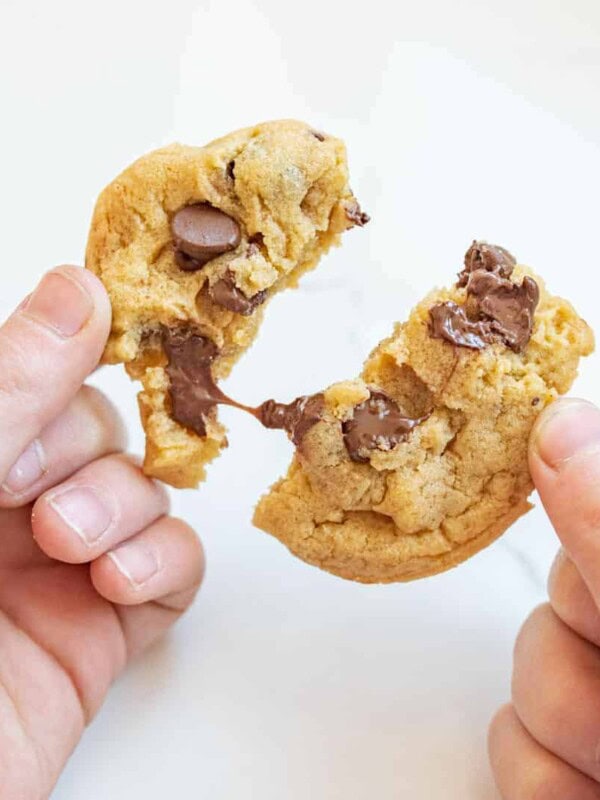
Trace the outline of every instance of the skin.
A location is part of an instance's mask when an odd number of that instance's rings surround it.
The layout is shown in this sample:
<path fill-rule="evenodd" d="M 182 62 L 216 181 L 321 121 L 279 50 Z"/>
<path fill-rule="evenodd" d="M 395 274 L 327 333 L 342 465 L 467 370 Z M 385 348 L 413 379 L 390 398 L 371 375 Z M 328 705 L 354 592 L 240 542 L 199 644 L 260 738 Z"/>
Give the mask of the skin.
<path fill-rule="evenodd" d="M 163 488 L 143 475 L 136 461 L 124 454 L 124 432 L 116 411 L 100 393 L 82 383 L 97 365 L 110 328 L 110 304 L 101 283 L 92 274 L 75 267 L 61 267 L 48 273 L 0 329 L 0 653 L 0 797 L 39 800 L 47 798 L 85 727 L 99 709 L 112 682 L 135 654 L 160 637 L 190 604 L 202 580 L 204 560 L 200 541 L 186 523 L 168 516 L 168 498 Z"/>
<path fill-rule="evenodd" d="M 491 724 L 489 735 L 490 759 L 500 793 L 505 800 L 591 800 L 600 796 L 600 606 L 600 411 L 585 401 L 563 400 L 550 407 L 541 417 L 533 433 L 530 450 L 530 467 L 538 491 L 562 545 L 551 571 L 548 584 L 549 601 L 534 610 L 521 629 L 515 646 L 511 702 L 499 710 Z"/>

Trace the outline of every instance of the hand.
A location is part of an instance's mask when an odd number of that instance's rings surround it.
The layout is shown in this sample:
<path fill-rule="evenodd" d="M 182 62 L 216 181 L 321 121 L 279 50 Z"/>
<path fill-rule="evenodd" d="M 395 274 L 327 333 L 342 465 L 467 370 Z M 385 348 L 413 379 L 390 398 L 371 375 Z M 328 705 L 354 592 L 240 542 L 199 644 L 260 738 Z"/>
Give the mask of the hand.
<path fill-rule="evenodd" d="M 533 433 L 530 455 L 531 472 L 543 502 L 562 544 L 549 578 L 549 602 L 536 609 L 524 624 L 515 647 L 511 703 L 500 710 L 491 724 L 489 745 L 492 765 L 502 797 L 507 800 L 590 800 L 600 797 L 600 411 L 590 404 L 574 400 L 563 400 L 553 405 L 542 415 Z"/>
<path fill-rule="evenodd" d="M 101 704 L 110 685 L 132 656 L 160 636 L 191 603 L 204 572 L 201 545 L 192 530 L 181 521 L 169 517 L 166 491 L 143 475 L 136 463 L 122 453 L 124 434 L 116 413 L 99 391 L 80 385 L 99 360 L 110 326 L 110 305 L 101 283 L 90 273 L 76 267 L 62 267 L 47 274 L 38 287 L 0 329 L 0 611 L 0 797 L 39 800 L 47 797 L 83 730 Z"/>

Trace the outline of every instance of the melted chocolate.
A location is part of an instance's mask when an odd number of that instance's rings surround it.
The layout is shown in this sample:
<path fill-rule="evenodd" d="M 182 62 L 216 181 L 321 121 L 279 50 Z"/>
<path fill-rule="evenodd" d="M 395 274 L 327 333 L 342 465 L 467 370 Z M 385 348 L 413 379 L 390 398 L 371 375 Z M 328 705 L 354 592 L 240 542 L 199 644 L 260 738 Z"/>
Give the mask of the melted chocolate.
<path fill-rule="evenodd" d="M 175 329 L 162 328 L 162 342 L 168 361 L 166 370 L 170 383 L 171 415 L 175 421 L 202 436 L 206 436 L 206 419 L 217 404 L 230 405 L 251 414 L 267 428 L 286 430 L 294 444 L 299 445 L 307 432 L 320 419 L 323 408 L 323 395 L 301 396 L 287 405 L 269 399 L 256 408 L 241 404 L 226 395 L 217 385 L 212 374 L 212 364 L 218 353 L 218 347 L 209 339 L 183 326 Z"/>
<path fill-rule="evenodd" d="M 509 251 L 500 246 L 474 240 L 471 246 L 466 252 L 464 260 L 464 269 L 459 273 L 457 285 L 461 287 L 466 287 L 470 274 L 478 270 L 483 270 L 494 273 L 507 280 L 512 274 L 516 260 Z"/>
<path fill-rule="evenodd" d="M 203 260 L 199 260 L 187 255 L 181 250 L 175 249 L 175 260 L 180 269 L 184 271 L 191 272 L 197 271 L 203 267 L 207 262 Z"/>
<path fill-rule="evenodd" d="M 286 431 L 294 444 L 298 446 L 308 431 L 321 419 L 324 406 L 323 394 L 319 393 L 311 396 L 302 396 L 288 404 L 279 403 L 273 400 L 268 400 L 263 403 L 252 412 L 265 428 L 282 429 Z"/>
<path fill-rule="evenodd" d="M 539 301 L 539 289 L 537 284 L 532 278 L 525 276 L 520 286 L 494 273 L 477 271 L 470 276 L 467 286 L 468 295 L 477 301 L 479 312 L 489 319 L 489 327 L 505 344 L 516 352 L 521 352 L 528 343 L 532 333 L 534 313 Z"/>
<path fill-rule="evenodd" d="M 163 347 L 168 359 L 166 371 L 170 382 L 171 415 L 175 421 L 202 436 L 206 436 L 206 418 L 217 403 L 236 404 L 226 397 L 217 386 L 212 375 L 212 363 L 218 354 L 218 347 L 209 339 L 183 327 L 175 329 L 162 328 Z"/>
<path fill-rule="evenodd" d="M 354 408 L 353 418 L 343 423 L 342 427 L 345 445 L 352 461 L 363 463 L 369 462 L 368 451 L 376 449 L 388 451 L 400 442 L 405 440 L 413 429 L 426 420 L 428 415 L 414 419 L 403 415 L 395 402 L 382 392 L 372 391 L 369 398 Z"/>
<path fill-rule="evenodd" d="M 260 248 L 264 246 L 264 238 L 262 233 L 258 232 L 248 238 L 248 242 L 249 248 L 256 248 L 255 252 L 260 251 Z"/>
<path fill-rule="evenodd" d="M 442 338 L 455 345 L 476 349 L 481 349 L 495 340 L 492 332 L 487 323 L 473 321 L 468 318 L 464 307 L 450 301 L 436 305 L 430 309 L 430 333 L 435 338 Z"/>
<path fill-rule="evenodd" d="M 358 202 L 355 199 L 353 202 L 346 206 L 345 211 L 346 217 L 352 225 L 362 227 L 370 221 L 370 216 L 366 213 L 362 211 Z"/>
<path fill-rule="evenodd" d="M 236 286 L 234 273 L 228 271 L 223 278 L 219 279 L 214 285 L 209 288 L 209 293 L 212 300 L 219 305 L 233 312 L 244 316 L 248 316 L 252 314 L 254 310 L 266 300 L 267 294 L 266 290 L 260 291 L 249 298 Z M 249 247 L 254 247 L 252 242 Z"/>
<path fill-rule="evenodd" d="M 510 280 L 516 261 L 508 251 L 498 246 L 474 242 L 465 257 L 465 268 L 459 276 L 458 286 L 466 286 L 467 300 L 463 307 L 451 302 L 440 303 L 430 309 L 430 333 L 435 338 L 441 338 L 457 346 L 480 349 L 491 343 L 500 342 L 516 352 L 522 352 L 531 337 L 535 310 L 539 301 L 539 288 L 533 279 L 525 276 L 520 286 Z"/>

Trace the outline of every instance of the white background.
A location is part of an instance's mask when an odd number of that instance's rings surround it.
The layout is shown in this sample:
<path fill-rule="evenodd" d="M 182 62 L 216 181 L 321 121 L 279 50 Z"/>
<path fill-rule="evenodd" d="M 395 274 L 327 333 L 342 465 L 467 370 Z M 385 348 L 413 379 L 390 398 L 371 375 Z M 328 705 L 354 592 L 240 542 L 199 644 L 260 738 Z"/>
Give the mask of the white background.
<path fill-rule="evenodd" d="M 596 0 L 374 0 L 364 1 L 180 0 L 165 2 L 0 0 L 0 152 L 2 244 L 0 310 L 6 314 L 49 265 L 81 261 L 95 195 L 120 169 L 144 151 L 174 140 L 197 144 L 260 119 L 296 116 L 347 140 L 354 190 L 374 219 L 366 229 L 353 232 L 297 290 L 271 304 L 260 339 L 229 380 L 229 389 L 251 402 L 273 395 L 285 400 L 355 374 L 368 351 L 431 285 L 451 280 L 473 236 L 500 242 L 537 269 L 600 331 L 598 230 L 600 173 L 600 6 Z M 544 595 L 545 574 L 557 542 L 539 509 L 517 524 L 499 543 L 450 574 L 409 585 L 363 587 L 332 578 L 291 558 L 281 545 L 249 525 L 253 502 L 286 467 L 292 449 L 281 433 L 260 431 L 253 420 L 225 409 L 231 444 L 200 491 L 175 494 L 175 510 L 200 529 L 209 556 L 208 578 L 194 608 L 167 640 L 138 661 L 117 684 L 52 795 L 58 800 L 151 800 L 167 797 L 219 800 L 494 799 L 485 750 L 486 722 L 508 694 L 512 642 L 522 618 Z M 113 367 L 95 379 L 121 406 L 130 426 L 134 450 L 142 448 L 132 385 Z M 588 360 L 576 391 L 600 401 L 598 363 Z"/>

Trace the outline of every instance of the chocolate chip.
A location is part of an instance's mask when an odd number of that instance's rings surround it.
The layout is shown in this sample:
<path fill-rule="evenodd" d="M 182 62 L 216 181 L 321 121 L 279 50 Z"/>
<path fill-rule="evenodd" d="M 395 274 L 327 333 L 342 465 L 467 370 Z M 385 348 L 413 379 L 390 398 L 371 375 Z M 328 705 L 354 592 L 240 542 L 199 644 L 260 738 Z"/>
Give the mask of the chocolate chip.
<path fill-rule="evenodd" d="M 353 201 L 345 207 L 345 213 L 348 220 L 353 225 L 362 227 L 370 221 L 369 215 L 361 210 L 360 206 L 356 200 Z"/>
<path fill-rule="evenodd" d="M 463 280 L 467 291 L 467 301 L 464 307 L 451 302 L 440 303 L 430 309 L 430 332 L 433 337 L 445 339 L 454 345 L 477 349 L 494 342 L 500 342 L 517 352 L 521 352 L 530 340 L 534 321 L 534 313 L 539 301 L 539 288 L 533 279 L 526 276 L 520 285 L 512 282 L 509 278 L 513 271 L 515 260 L 505 248 L 474 242 L 465 259 L 465 269 L 458 280 L 460 284 Z"/>
<path fill-rule="evenodd" d="M 479 270 L 472 273 L 467 284 L 467 294 L 476 300 L 480 314 L 488 318 L 491 331 L 499 337 L 505 344 L 516 352 L 521 352 L 529 341 L 533 329 L 534 313 L 539 301 L 539 289 L 537 283 L 526 275 L 519 286 L 493 273 Z"/>
<path fill-rule="evenodd" d="M 207 262 L 203 261 L 199 261 L 187 255 L 183 251 L 175 249 L 175 261 L 181 270 L 191 272 L 197 271 L 203 267 Z"/>
<path fill-rule="evenodd" d="M 324 406 L 323 394 L 319 393 L 311 396 L 302 396 L 287 404 L 280 403 L 273 400 L 268 400 L 261 404 L 255 411 L 255 415 L 266 428 L 275 429 L 282 429 L 286 431 L 295 445 L 299 446 L 307 432 L 321 419 Z"/>
<path fill-rule="evenodd" d="M 469 320 L 466 315 L 465 308 L 449 301 L 435 305 L 430 310 L 430 333 L 432 337 L 444 339 L 452 344 L 473 349 L 481 349 L 495 340 L 492 333 L 484 323 Z"/>
<path fill-rule="evenodd" d="M 516 260 L 509 251 L 500 246 L 474 240 L 471 246 L 466 252 L 464 260 L 464 269 L 459 273 L 457 285 L 462 288 L 467 284 L 470 274 L 478 270 L 483 270 L 497 274 L 501 277 L 508 279 L 512 274 Z"/>
<path fill-rule="evenodd" d="M 325 135 L 318 131 L 314 130 L 311 131 L 311 132 L 313 136 L 321 142 L 324 142 L 326 137 L 325 136 Z"/>
<path fill-rule="evenodd" d="M 353 417 L 342 424 L 342 428 L 345 445 L 351 460 L 361 463 L 369 462 L 368 452 L 375 449 L 389 451 L 400 442 L 405 440 L 413 429 L 426 420 L 429 415 L 414 419 L 403 415 L 395 402 L 381 391 L 371 391 L 369 398 L 354 408 Z"/>
<path fill-rule="evenodd" d="M 538 397 L 534 397 L 531 402 L 531 405 L 535 407 L 536 406 L 541 402 L 541 399 Z"/>
<path fill-rule="evenodd" d="M 257 233 L 248 238 L 247 258 L 257 254 L 264 245 L 264 241 L 262 233 Z"/>
<path fill-rule="evenodd" d="M 234 273 L 228 271 L 225 276 L 216 282 L 213 286 L 209 288 L 209 293 L 212 300 L 219 305 L 233 312 L 244 316 L 248 316 L 252 314 L 254 310 L 266 300 L 267 294 L 266 290 L 261 291 L 249 298 L 236 286 Z"/>
<path fill-rule="evenodd" d="M 235 168 L 235 160 L 231 160 L 227 165 L 226 170 L 226 174 L 229 179 L 233 181 L 235 180 L 234 170 Z"/>
<path fill-rule="evenodd" d="M 171 221 L 171 230 L 176 250 L 193 259 L 199 265 L 192 268 L 198 269 L 206 263 L 216 257 L 237 247 L 241 239 L 241 232 L 239 224 L 232 218 L 218 209 L 206 203 L 199 203 L 184 207 L 175 213 Z"/>

